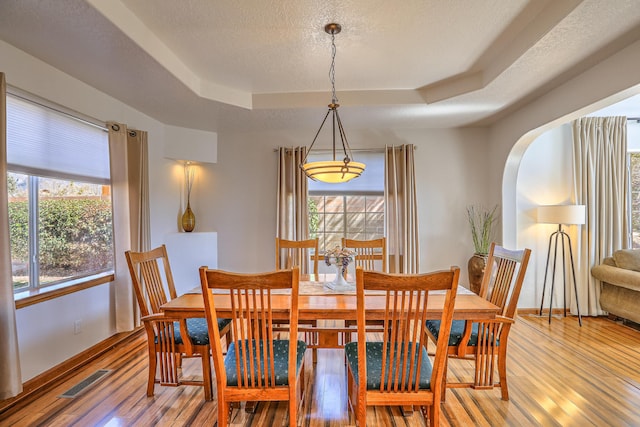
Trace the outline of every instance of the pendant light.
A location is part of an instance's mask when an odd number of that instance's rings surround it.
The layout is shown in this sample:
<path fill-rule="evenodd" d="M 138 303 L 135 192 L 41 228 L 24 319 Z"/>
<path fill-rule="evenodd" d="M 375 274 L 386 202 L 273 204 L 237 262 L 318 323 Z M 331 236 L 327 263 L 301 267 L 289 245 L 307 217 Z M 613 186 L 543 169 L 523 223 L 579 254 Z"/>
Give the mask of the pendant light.
<path fill-rule="evenodd" d="M 335 37 L 341 30 L 341 25 L 334 23 L 330 23 L 325 26 L 325 32 L 331 35 L 332 53 L 332 60 L 329 73 L 330 80 L 332 87 L 332 98 L 331 102 L 328 106 L 328 110 L 317 132 L 301 165 L 300 166 L 308 177 L 314 180 L 329 183 L 341 183 L 349 181 L 360 176 L 366 167 L 365 164 L 353 161 L 351 151 L 338 111 L 339 106 L 335 88 L 335 58 L 336 54 Z M 307 158 L 311 151 L 326 121 L 330 114 L 332 115 L 332 159 L 312 162 L 307 162 Z M 341 161 L 336 159 L 336 133 L 337 131 L 342 145 L 342 153 L 344 156 Z"/>

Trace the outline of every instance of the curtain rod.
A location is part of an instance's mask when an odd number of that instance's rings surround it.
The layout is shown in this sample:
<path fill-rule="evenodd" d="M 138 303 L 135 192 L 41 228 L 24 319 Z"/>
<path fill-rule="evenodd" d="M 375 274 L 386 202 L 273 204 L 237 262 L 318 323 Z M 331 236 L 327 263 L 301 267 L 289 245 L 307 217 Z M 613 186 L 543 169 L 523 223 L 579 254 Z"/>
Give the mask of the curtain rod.
<path fill-rule="evenodd" d="M 68 117 L 98 128 L 102 130 L 107 131 L 106 123 L 104 122 L 89 116 L 75 111 L 47 100 L 31 93 L 7 84 L 7 93 L 15 97 L 51 110 Z"/>
<path fill-rule="evenodd" d="M 354 152 L 371 153 L 385 153 L 385 148 L 361 148 L 359 149 L 351 149 L 350 151 Z M 331 149 L 315 149 L 314 147 L 313 151 L 315 152 L 326 153 L 331 153 L 334 151 Z M 273 151 L 278 153 L 279 149 L 280 148 L 274 148 Z M 415 151 L 418 147 L 414 145 L 413 147 Z M 286 146 L 286 150 L 290 150 L 291 148 Z M 341 150 L 336 150 L 336 154 L 338 151 L 342 152 Z"/>

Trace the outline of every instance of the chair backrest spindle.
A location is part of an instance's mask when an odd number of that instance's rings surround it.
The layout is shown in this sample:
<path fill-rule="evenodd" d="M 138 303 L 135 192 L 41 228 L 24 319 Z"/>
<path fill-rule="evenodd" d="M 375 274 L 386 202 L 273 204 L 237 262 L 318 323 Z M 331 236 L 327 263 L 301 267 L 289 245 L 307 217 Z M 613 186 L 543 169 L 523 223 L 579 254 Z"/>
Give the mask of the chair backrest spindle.
<path fill-rule="evenodd" d="M 273 331 L 274 322 L 278 322 L 271 307 L 275 289 L 291 289 L 291 310 L 288 314 L 296 319 L 296 324 L 291 324 L 290 333 L 292 337 L 297 337 L 297 309 L 299 272 L 298 268 L 258 274 L 250 274 L 230 273 L 201 267 L 200 272 L 207 315 L 217 321 L 214 296 L 208 288 L 225 289 L 229 292 L 232 326 L 231 326 L 236 346 L 235 369 L 238 380 L 237 387 L 245 389 L 254 388 L 276 388 L 276 375 L 275 360 L 277 356 L 274 347 L 276 335 Z M 214 363 L 223 364 L 222 348 L 213 344 Z M 216 366 L 216 375 L 227 377 L 223 366 Z M 226 385 L 226 377 L 219 380 Z M 283 318 L 283 313 L 280 313 L 278 318 Z M 296 315 L 292 316 L 295 308 Z M 285 297 L 279 293 L 278 297 Z M 216 324 L 212 320 L 211 325 Z M 216 333 L 213 329 L 210 333 Z"/>
<path fill-rule="evenodd" d="M 361 266 L 365 270 L 387 272 L 387 264 L 386 237 L 369 240 L 360 240 L 344 238 L 342 240 L 342 247 L 354 250 L 356 253 L 354 263 L 355 267 Z M 379 260 L 381 268 L 376 268 L 377 264 Z"/>
<path fill-rule="evenodd" d="M 275 240 L 276 264 L 276 269 L 290 269 L 295 266 L 299 266 L 302 273 L 318 275 L 318 239 L 294 240 L 289 240 L 276 237 Z M 308 260 L 311 260 L 312 272 L 309 266 Z"/>
<path fill-rule="evenodd" d="M 364 290 L 385 291 L 384 331 L 382 345 L 382 365 L 379 392 L 401 392 L 418 391 L 420 387 L 419 381 L 423 359 L 423 347 L 426 348 L 428 338 L 425 328 L 430 292 L 444 290 L 446 293 L 442 323 L 450 328 L 459 273 L 459 269 L 453 268 L 449 271 L 431 273 L 424 275 L 392 275 L 370 271 L 364 271 L 361 267 L 357 267 L 356 274 L 359 322 L 361 310 L 365 309 L 359 305 L 364 303 Z M 446 354 L 446 346 L 440 344 L 437 350 L 432 373 L 432 381 L 443 380 Z M 366 336 L 364 325 L 358 325 L 358 342 L 365 342 Z M 366 360 L 363 347 L 360 357 Z M 366 375 L 363 370 L 360 375 Z"/>

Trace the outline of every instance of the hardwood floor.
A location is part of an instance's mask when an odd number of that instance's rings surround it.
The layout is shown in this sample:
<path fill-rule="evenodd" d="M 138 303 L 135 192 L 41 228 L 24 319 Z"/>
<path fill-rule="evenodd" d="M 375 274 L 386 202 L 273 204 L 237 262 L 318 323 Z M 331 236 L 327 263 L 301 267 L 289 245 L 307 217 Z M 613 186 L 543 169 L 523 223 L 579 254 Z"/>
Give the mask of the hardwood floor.
<path fill-rule="evenodd" d="M 582 329 L 575 318 L 554 317 L 550 326 L 545 317 L 524 315 L 519 317 L 511 333 L 508 364 L 510 401 L 502 401 L 498 390 L 485 391 L 466 389 L 450 389 L 443 407 L 442 426 L 640 426 L 640 331 L 628 327 L 604 318 L 584 318 Z M 0 426 L 191 426 L 214 425 L 216 418 L 216 401 L 204 402 L 202 388 L 186 386 L 175 388 L 156 386 L 156 395 L 151 398 L 145 397 L 147 365 L 145 338 L 143 334 L 122 344 L 50 389 L 46 394 L 14 413 L 0 414 Z M 313 370 L 310 353 L 306 355 L 307 397 L 301 416 L 302 426 L 331 426 L 354 425 L 354 420 L 347 410 L 343 353 L 338 350 L 320 350 L 317 364 Z M 286 426 L 286 403 L 261 403 L 253 415 L 241 409 L 233 410 L 232 426 Z M 368 426 L 425 426 L 419 411 L 405 418 L 396 407 L 368 409 Z M 113 370 L 98 383 L 74 399 L 57 397 L 99 369 Z M 473 374 L 473 365 L 468 361 L 450 360 L 450 379 Z M 185 361 L 185 373 L 196 375 L 200 373 L 198 358 Z"/>

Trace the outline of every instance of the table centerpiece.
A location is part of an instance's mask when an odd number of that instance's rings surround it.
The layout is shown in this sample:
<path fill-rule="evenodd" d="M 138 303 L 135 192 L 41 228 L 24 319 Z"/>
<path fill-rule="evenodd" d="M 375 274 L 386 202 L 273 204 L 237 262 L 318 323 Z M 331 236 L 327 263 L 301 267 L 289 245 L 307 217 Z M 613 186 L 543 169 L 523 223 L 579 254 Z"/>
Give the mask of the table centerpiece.
<path fill-rule="evenodd" d="M 330 250 L 326 251 L 324 257 L 326 265 L 329 266 L 334 265 L 336 268 L 336 278 L 331 282 L 325 283 L 325 286 L 333 290 L 354 289 L 354 285 L 347 282 L 345 278 L 348 266 L 354 259 L 355 251 L 337 246 Z"/>

